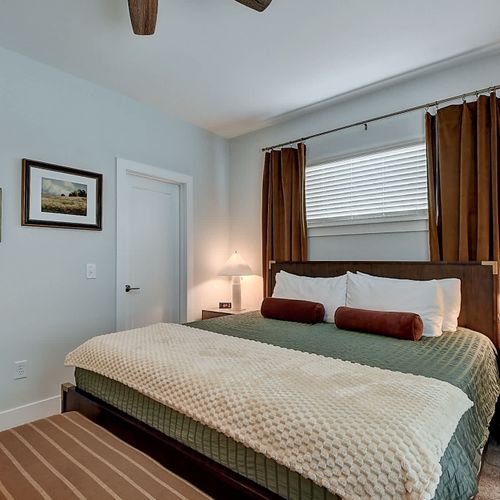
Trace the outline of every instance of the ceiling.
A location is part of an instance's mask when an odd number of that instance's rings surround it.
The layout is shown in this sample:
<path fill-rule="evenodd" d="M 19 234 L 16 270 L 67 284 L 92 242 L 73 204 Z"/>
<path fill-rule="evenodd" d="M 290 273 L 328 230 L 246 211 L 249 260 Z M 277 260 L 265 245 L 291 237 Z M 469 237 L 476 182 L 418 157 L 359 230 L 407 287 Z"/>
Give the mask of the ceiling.
<path fill-rule="evenodd" d="M 257 13 L 231 0 L 160 0 L 156 35 L 142 38 L 132 35 L 126 0 L 0 0 L 0 44 L 36 59 L 149 104 L 223 136 L 232 137 L 266 126 L 274 117 L 418 68 L 500 41 L 500 2 L 496 0 L 354 0 L 274 0 L 265 13 Z"/>

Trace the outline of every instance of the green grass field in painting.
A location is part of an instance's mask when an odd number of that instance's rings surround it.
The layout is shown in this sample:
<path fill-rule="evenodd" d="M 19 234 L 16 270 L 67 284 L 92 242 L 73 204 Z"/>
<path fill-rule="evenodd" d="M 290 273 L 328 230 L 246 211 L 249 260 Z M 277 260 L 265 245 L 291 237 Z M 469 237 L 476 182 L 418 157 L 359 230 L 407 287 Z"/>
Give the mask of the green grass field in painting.
<path fill-rule="evenodd" d="M 69 215 L 86 216 L 87 214 L 87 197 L 75 197 L 57 196 L 43 195 L 41 201 L 41 211 L 45 213 L 53 213 Z"/>

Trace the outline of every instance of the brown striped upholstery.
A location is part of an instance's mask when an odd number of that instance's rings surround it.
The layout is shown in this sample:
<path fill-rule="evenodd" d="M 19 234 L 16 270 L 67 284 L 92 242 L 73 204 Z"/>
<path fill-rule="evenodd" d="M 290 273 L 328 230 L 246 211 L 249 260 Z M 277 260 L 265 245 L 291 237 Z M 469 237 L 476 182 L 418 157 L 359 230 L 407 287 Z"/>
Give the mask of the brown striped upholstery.
<path fill-rule="evenodd" d="M 77 500 L 94 499 L 104 500 L 111 499 L 149 500 L 170 499 L 200 500 L 210 498 L 153 460 L 125 443 L 76 412 L 70 412 L 44 419 L 12 429 L 0 432 L 0 499 L 15 500 L 46 499 Z"/>

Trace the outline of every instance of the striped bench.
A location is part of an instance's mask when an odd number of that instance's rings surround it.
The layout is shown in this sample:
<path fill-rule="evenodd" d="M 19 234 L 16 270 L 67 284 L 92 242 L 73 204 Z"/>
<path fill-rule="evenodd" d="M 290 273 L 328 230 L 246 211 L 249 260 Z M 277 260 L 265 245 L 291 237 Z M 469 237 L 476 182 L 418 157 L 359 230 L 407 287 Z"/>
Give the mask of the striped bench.
<path fill-rule="evenodd" d="M 209 497 L 141 452 L 130 446 L 75 411 L 39 420 L 16 428 L 0 432 L 0 499 L 14 500 L 91 499 L 102 500 L 113 499 L 148 500 L 168 499 L 205 500 Z"/>

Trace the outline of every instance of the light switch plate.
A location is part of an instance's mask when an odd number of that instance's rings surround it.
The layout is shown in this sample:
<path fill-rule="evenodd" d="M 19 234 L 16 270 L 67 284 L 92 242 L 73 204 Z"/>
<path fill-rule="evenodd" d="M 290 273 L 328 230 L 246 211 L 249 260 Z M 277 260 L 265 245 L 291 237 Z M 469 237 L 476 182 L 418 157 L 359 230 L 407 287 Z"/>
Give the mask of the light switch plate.
<path fill-rule="evenodd" d="M 86 269 L 86 278 L 89 279 L 96 279 L 97 277 L 97 273 L 96 264 L 87 264 Z"/>

